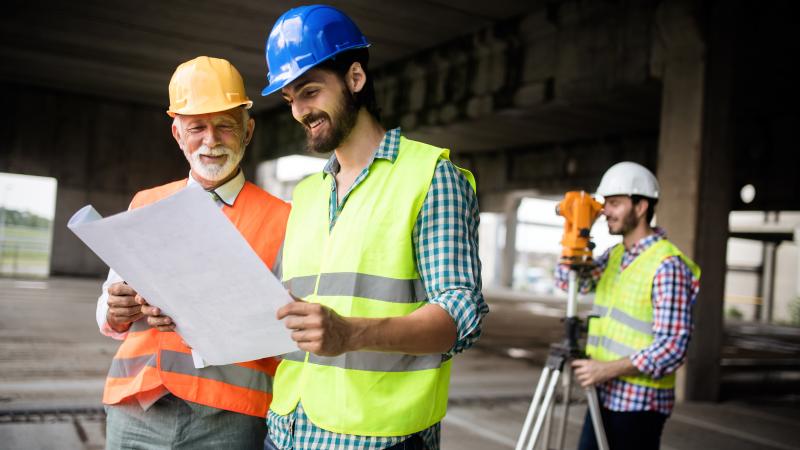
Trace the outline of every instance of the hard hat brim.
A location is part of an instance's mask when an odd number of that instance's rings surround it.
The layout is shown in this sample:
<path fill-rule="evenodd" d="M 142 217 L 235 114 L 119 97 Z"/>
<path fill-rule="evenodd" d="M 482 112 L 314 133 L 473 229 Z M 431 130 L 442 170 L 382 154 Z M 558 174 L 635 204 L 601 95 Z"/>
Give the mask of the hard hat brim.
<path fill-rule="evenodd" d="M 329 60 L 334 58 L 338 55 L 347 51 L 362 48 L 367 48 L 371 46 L 370 42 L 365 44 L 359 44 L 339 49 L 339 50 L 316 62 L 300 69 L 296 72 L 285 78 L 280 79 L 267 85 L 261 92 L 261 96 L 267 96 L 277 91 L 290 84 L 310 70 Z"/>
<path fill-rule="evenodd" d="M 216 108 L 193 110 L 190 111 L 186 110 L 175 110 L 169 109 L 166 111 L 167 115 L 174 118 L 177 115 L 199 115 L 204 114 L 219 113 L 233 109 L 239 107 L 243 107 L 246 109 L 251 109 L 253 105 L 253 101 L 249 100 L 244 102 L 236 103 L 232 104 L 225 107 L 220 106 Z"/>

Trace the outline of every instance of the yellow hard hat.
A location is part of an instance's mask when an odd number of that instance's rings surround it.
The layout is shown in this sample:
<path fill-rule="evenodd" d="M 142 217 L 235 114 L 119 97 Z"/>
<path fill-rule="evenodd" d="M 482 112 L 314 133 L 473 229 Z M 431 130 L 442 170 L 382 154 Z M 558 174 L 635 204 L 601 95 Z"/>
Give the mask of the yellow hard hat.
<path fill-rule="evenodd" d="M 237 69 L 228 60 L 201 56 L 177 66 L 169 85 L 170 104 L 166 114 L 174 118 L 176 114 L 187 115 L 193 115 L 225 111 L 238 106 L 243 106 L 249 109 L 253 103 L 246 95 L 243 79 Z"/>

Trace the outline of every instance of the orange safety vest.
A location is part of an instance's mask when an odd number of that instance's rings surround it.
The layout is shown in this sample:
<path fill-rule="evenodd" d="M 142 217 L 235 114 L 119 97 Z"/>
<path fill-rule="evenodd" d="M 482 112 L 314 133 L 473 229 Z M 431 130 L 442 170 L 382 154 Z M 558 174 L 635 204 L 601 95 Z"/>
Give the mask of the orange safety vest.
<path fill-rule="evenodd" d="M 279 359 L 269 358 L 223 366 L 212 366 L 200 369 L 194 367 L 190 350 L 176 332 L 161 332 L 147 325 L 146 318 L 133 323 L 113 360 L 105 385 L 103 404 L 117 404 L 140 393 L 163 387 L 181 399 L 212 407 L 265 418 L 272 399 L 272 383 Z M 222 210 L 268 267 L 272 267 L 283 242 L 290 205 L 246 181 L 233 207 L 223 206 Z M 185 179 L 137 193 L 131 204 L 131 209 L 153 203 L 185 187 L 188 183 Z"/>

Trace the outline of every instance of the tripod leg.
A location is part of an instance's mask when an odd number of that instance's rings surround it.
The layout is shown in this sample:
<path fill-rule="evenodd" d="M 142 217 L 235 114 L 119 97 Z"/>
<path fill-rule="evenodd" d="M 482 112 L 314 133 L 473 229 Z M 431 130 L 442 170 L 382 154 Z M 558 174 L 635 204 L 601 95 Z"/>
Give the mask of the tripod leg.
<path fill-rule="evenodd" d="M 537 409 L 545 387 L 547 384 L 551 369 L 548 367 L 544 367 L 543 369 L 528 411 L 524 424 L 516 445 L 515 450 L 522 450 L 528 437 L 531 425 L 536 414 Z"/>
<path fill-rule="evenodd" d="M 550 450 L 550 442 L 553 418 L 555 404 L 557 403 L 557 398 L 554 398 L 546 412 L 546 416 L 543 431 L 542 440 L 542 444 L 541 448 L 546 450 Z"/>
<path fill-rule="evenodd" d="M 564 389 L 563 394 L 563 409 L 560 424 L 559 422 L 558 436 L 556 448 L 560 450 L 564 448 L 564 443 L 570 404 L 571 391 L 572 385 L 572 372 L 570 366 L 566 364 L 564 371 L 563 385 Z"/>
<path fill-rule="evenodd" d="M 610 450 L 602 420 L 597 392 L 595 386 L 591 386 L 585 389 L 591 418 L 599 450 Z"/>
<path fill-rule="evenodd" d="M 547 412 L 553 399 L 553 398 L 561 372 L 560 370 L 554 370 L 548 385 L 542 405 L 540 414 L 539 414 L 535 423 L 531 437 L 525 450 L 533 450 L 536 443 L 544 421 Z"/>

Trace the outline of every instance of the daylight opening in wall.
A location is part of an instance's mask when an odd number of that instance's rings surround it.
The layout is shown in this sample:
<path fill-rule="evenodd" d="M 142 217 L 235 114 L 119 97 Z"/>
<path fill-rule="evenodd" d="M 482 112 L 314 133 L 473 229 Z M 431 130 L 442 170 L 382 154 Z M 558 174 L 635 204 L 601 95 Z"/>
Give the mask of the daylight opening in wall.
<path fill-rule="evenodd" d="M 13 277 L 49 277 L 51 245 L 57 186 L 57 181 L 53 178 L 4 173 L 0 173 L 0 276 Z"/>
<path fill-rule="evenodd" d="M 328 159 L 301 155 L 291 155 L 263 162 L 258 166 L 257 173 L 257 184 L 272 194 L 286 201 L 290 201 L 294 187 L 300 180 L 313 173 L 322 171 Z"/>

